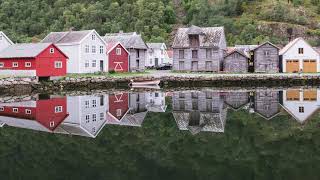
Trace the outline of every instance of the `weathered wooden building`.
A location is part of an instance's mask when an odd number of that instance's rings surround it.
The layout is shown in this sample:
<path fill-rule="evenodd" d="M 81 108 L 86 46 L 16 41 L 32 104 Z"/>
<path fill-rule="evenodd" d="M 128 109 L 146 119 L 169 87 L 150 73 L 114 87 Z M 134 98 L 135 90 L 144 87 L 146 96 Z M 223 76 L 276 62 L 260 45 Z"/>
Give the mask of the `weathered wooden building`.
<path fill-rule="evenodd" d="M 182 130 L 189 130 L 192 134 L 196 134 L 202 131 L 213 132 L 224 132 L 224 128 L 226 121 L 227 109 L 224 105 L 223 100 L 219 92 L 207 91 L 185 91 L 181 92 L 174 92 L 172 97 L 173 103 L 173 115 L 179 129 Z"/>
<path fill-rule="evenodd" d="M 273 44 L 269 42 L 266 42 L 258 46 L 251 51 L 253 58 L 253 66 L 254 72 L 261 73 L 278 73 L 279 71 L 279 48 Z"/>
<path fill-rule="evenodd" d="M 226 40 L 224 31 L 224 27 L 202 27 L 192 26 L 188 28 L 179 28 L 175 36 L 174 41 L 172 46 L 173 50 L 173 70 L 184 71 L 207 71 L 218 72 L 222 70 L 222 64 L 223 58 L 225 54 L 226 48 Z"/>
<path fill-rule="evenodd" d="M 229 73 L 246 73 L 248 72 L 249 54 L 246 53 L 246 52 L 239 49 L 234 48 L 229 51 L 228 51 L 226 56 L 224 57 L 223 64 L 223 71 Z"/>
<path fill-rule="evenodd" d="M 224 99 L 225 103 L 233 109 L 236 110 L 240 109 L 240 108 L 249 103 L 249 93 L 245 91 L 235 91 L 231 92 L 226 92 L 224 95 Z"/>
<path fill-rule="evenodd" d="M 274 117 L 280 112 L 279 95 L 279 91 L 269 90 L 258 90 L 255 92 L 254 101 L 254 106 L 255 112 L 264 118 L 268 120 L 273 118 Z"/>
<path fill-rule="evenodd" d="M 120 42 L 126 48 L 129 53 L 129 70 L 132 71 L 141 71 L 145 70 L 146 53 L 148 48 L 146 44 L 143 40 L 141 36 L 135 32 L 127 33 L 120 32 L 118 33 L 113 33 L 107 34 L 103 37 L 106 43 L 111 43 Z"/>

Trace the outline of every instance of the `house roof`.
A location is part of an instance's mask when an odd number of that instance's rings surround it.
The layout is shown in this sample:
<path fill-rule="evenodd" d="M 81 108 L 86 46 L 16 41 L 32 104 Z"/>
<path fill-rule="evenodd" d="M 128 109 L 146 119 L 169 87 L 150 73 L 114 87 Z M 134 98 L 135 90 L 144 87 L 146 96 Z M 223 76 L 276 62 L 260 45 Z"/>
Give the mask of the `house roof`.
<path fill-rule="evenodd" d="M 0 35 L 1 35 L 7 39 L 7 40 L 10 44 L 14 44 L 6 35 L 4 32 L 0 31 Z"/>
<path fill-rule="evenodd" d="M 52 44 L 53 43 L 24 43 L 22 44 L 14 44 L 8 47 L 2 51 L 0 53 L 0 58 L 32 58 L 37 56 L 38 55 Z"/>
<path fill-rule="evenodd" d="M 103 39 L 104 39 L 106 43 L 117 42 L 119 42 L 125 46 L 123 47 L 130 49 L 130 48 L 139 49 L 148 49 L 147 45 L 146 45 L 141 36 L 135 32 L 127 33 L 118 32 L 120 33 L 109 33 L 105 35 Z"/>
<path fill-rule="evenodd" d="M 202 27 L 201 29 L 203 33 L 200 34 L 200 46 L 203 47 L 219 47 L 220 43 L 222 38 L 226 38 L 224 36 L 224 28 L 222 27 Z M 175 48 L 188 48 L 189 46 L 189 39 L 188 35 L 191 33 L 192 34 L 197 32 L 194 31 L 199 31 L 199 28 L 200 27 L 196 28 L 192 26 L 189 28 L 179 28 L 176 33 L 172 47 Z"/>
<path fill-rule="evenodd" d="M 310 47 L 314 49 L 314 51 L 315 51 L 319 54 L 320 54 L 318 50 L 317 52 L 317 49 L 314 48 L 306 42 L 303 38 L 299 37 L 300 38 L 297 38 L 291 41 L 284 47 L 279 51 L 279 55 L 283 55 L 284 54 L 294 45 L 299 41 L 301 40 L 308 44 Z"/>
<path fill-rule="evenodd" d="M 188 35 L 200 35 L 205 33 L 203 29 L 197 26 L 193 25 L 191 27 L 190 26 L 186 32 Z"/>
<path fill-rule="evenodd" d="M 52 32 L 47 35 L 41 42 L 46 43 L 51 43 L 60 44 L 67 43 L 65 44 L 71 43 L 69 44 L 75 43 L 79 43 L 88 35 L 92 32 L 96 31 L 94 30 L 84 30 L 82 31 L 74 31 L 56 32 Z"/>
<path fill-rule="evenodd" d="M 147 43 L 148 48 L 155 49 L 161 49 L 163 45 L 164 46 L 166 45 L 164 43 Z"/>
<path fill-rule="evenodd" d="M 109 42 L 111 43 L 106 43 L 106 47 L 107 53 L 108 54 L 118 45 L 120 44 L 127 53 L 129 54 L 129 53 L 125 47 L 119 42 Z"/>
<path fill-rule="evenodd" d="M 235 49 L 230 50 L 232 49 L 229 50 L 229 48 L 225 57 L 227 57 L 232 54 L 237 53 L 238 53 L 243 56 L 247 58 L 249 58 L 249 54 L 245 51 L 240 49 L 233 48 Z"/>
<path fill-rule="evenodd" d="M 259 45 L 252 49 L 252 51 L 254 51 L 264 45 L 268 44 L 278 49 L 280 48 L 278 47 L 272 43 L 268 41 L 266 42 L 265 42 Z"/>

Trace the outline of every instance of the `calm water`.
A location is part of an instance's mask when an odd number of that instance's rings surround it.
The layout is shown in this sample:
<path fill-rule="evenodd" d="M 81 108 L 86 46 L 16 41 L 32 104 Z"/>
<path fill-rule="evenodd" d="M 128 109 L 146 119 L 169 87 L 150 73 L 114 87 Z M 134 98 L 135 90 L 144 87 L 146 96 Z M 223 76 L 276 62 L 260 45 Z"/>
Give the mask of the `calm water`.
<path fill-rule="evenodd" d="M 238 90 L 234 91 L 209 89 L 168 92 L 161 91 L 143 92 L 115 92 L 111 94 L 71 95 L 49 95 L 39 94 L 31 96 L 4 97 L 0 98 L 0 120 L 2 128 L 0 130 L 0 179 L 149 179 L 157 179 L 161 180 L 172 179 L 277 179 L 319 179 L 320 175 L 320 120 L 318 111 L 320 103 L 320 89 L 301 88 L 299 89 L 276 89 Z"/>

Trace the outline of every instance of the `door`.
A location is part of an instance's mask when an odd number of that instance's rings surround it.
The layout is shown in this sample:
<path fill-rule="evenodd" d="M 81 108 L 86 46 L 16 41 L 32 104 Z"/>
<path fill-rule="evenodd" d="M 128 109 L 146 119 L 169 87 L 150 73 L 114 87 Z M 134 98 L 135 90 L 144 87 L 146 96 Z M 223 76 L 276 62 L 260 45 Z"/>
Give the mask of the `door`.
<path fill-rule="evenodd" d="M 139 60 L 136 60 L 136 68 L 138 71 L 139 67 Z"/>
<path fill-rule="evenodd" d="M 210 61 L 206 61 L 205 65 L 206 67 L 206 71 L 212 71 L 212 62 Z"/>
<path fill-rule="evenodd" d="M 159 63 L 158 60 L 159 62 L 158 58 L 155 58 L 155 65 L 156 67 L 160 64 Z"/>
<path fill-rule="evenodd" d="M 291 73 L 295 73 L 299 72 L 299 60 L 286 60 L 286 72 Z"/>
<path fill-rule="evenodd" d="M 104 67 L 103 60 L 100 60 L 100 71 L 103 72 L 104 71 Z"/>
<path fill-rule="evenodd" d="M 299 101 L 300 99 L 300 91 L 298 90 L 287 90 L 286 95 L 286 100 L 289 101 Z"/>
<path fill-rule="evenodd" d="M 303 93 L 303 97 L 304 99 L 302 100 L 307 101 L 316 101 L 317 99 L 317 90 L 304 90 Z"/>
<path fill-rule="evenodd" d="M 192 71 L 198 71 L 198 62 L 197 61 L 193 61 L 192 64 Z"/>
<path fill-rule="evenodd" d="M 180 61 L 179 64 L 179 70 L 185 70 L 184 65 L 184 61 Z"/>
<path fill-rule="evenodd" d="M 308 73 L 312 73 L 317 72 L 317 69 L 316 60 L 303 60 L 303 72 Z"/>

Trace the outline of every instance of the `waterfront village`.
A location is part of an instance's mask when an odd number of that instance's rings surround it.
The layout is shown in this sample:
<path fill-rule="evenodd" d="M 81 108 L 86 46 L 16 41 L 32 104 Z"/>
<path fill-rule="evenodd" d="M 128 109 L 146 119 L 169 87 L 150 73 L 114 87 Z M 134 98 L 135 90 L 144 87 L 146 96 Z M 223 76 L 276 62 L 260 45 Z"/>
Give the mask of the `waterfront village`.
<path fill-rule="evenodd" d="M 55 79 L 63 77 L 69 74 L 87 74 L 103 72 L 115 73 L 116 72 L 143 72 L 147 69 L 171 69 L 177 72 L 200 72 L 223 73 L 235 74 L 240 73 L 244 74 L 249 73 L 316 73 L 320 71 L 320 67 L 319 63 L 320 55 L 318 50 L 301 37 L 294 37 L 288 40 L 288 44 L 280 46 L 269 42 L 262 42 L 256 45 L 237 45 L 228 48 L 223 27 L 198 27 L 193 25 L 186 28 L 179 28 L 176 33 L 171 47 L 167 47 L 166 43 L 147 43 L 142 39 L 141 35 L 135 32 L 127 33 L 123 32 L 106 34 L 102 37 L 94 30 L 85 30 L 77 31 L 71 30 L 63 32 L 50 32 L 40 43 L 28 43 L 14 44 L 4 32 L 0 32 L 0 76 L 24 76 L 41 78 L 46 79 Z"/>

